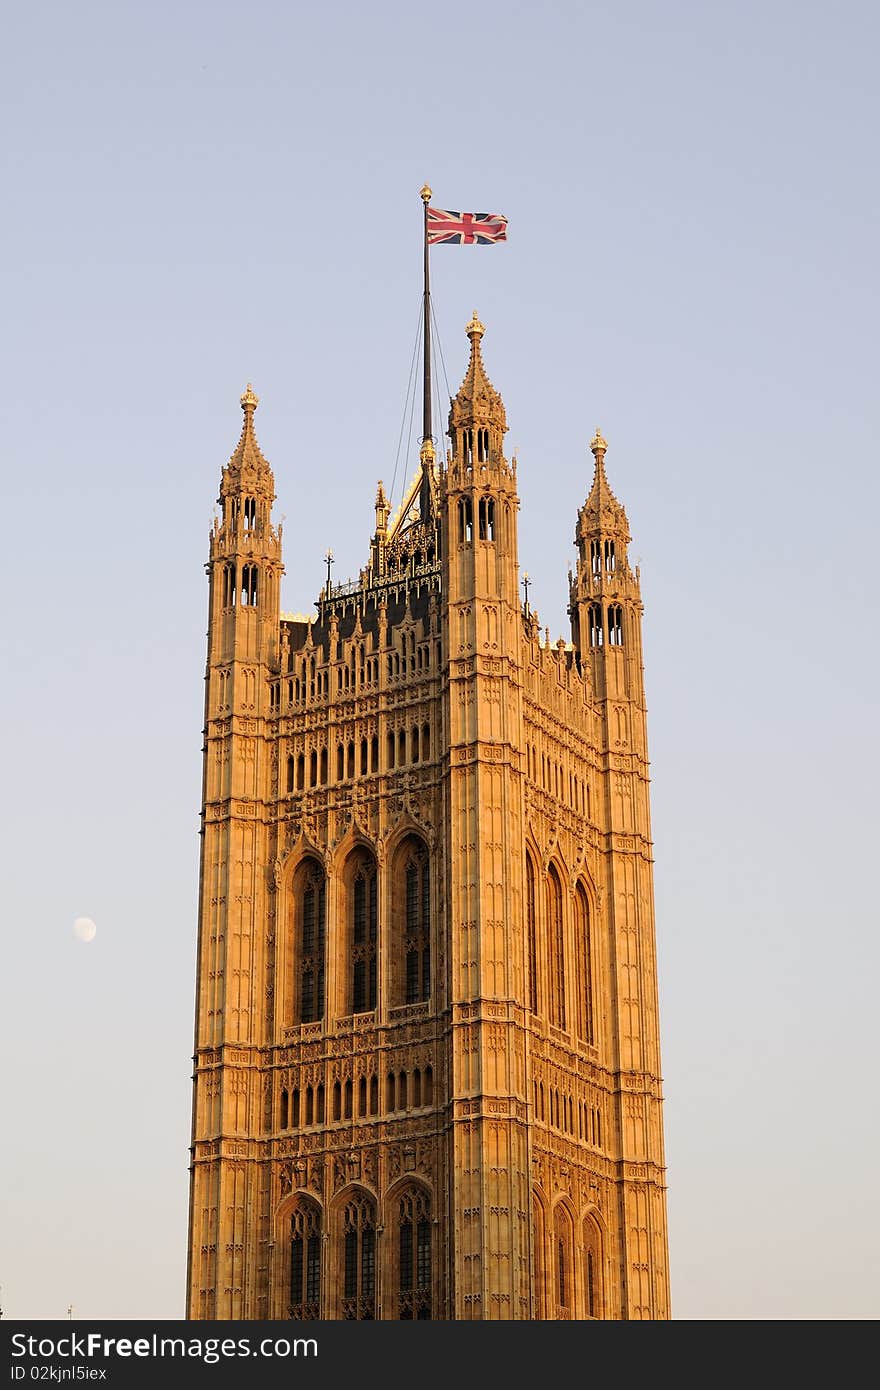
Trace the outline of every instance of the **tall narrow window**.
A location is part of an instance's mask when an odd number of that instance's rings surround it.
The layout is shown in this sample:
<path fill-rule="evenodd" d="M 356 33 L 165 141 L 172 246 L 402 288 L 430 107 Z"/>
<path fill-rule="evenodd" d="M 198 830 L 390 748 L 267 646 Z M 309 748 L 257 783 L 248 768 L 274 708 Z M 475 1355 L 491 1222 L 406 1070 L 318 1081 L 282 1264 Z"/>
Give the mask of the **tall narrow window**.
<path fill-rule="evenodd" d="M 401 1196 L 398 1209 L 398 1320 L 430 1320 L 432 1316 L 432 1231 L 430 1199 L 421 1188 L 410 1188 Z"/>
<path fill-rule="evenodd" d="M 535 1277 L 534 1298 L 534 1320 L 542 1320 L 547 1317 L 546 1304 L 546 1292 L 544 1286 L 544 1256 L 545 1234 L 544 1211 L 538 1199 L 534 1196 L 533 1203 L 534 1250 L 534 1273 Z"/>
<path fill-rule="evenodd" d="M 602 567 L 601 550 L 601 543 L 597 540 L 592 540 L 590 544 L 590 563 L 591 571 L 594 576 L 600 576 Z"/>
<path fill-rule="evenodd" d="M 610 645 L 622 646 L 622 609 L 621 605 L 613 604 L 608 607 L 608 640 Z"/>
<path fill-rule="evenodd" d="M 604 546 L 604 555 L 605 569 L 608 574 L 613 574 L 616 568 L 615 545 L 614 540 L 610 539 L 605 541 Z"/>
<path fill-rule="evenodd" d="M 526 858 L 526 917 L 529 977 L 528 982 L 530 1011 L 535 1015 L 538 1011 L 537 958 L 536 912 L 535 873 L 531 858 L 527 853 Z"/>
<path fill-rule="evenodd" d="M 491 498 L 482 498 L 479 503 L 478 514 L 478 532 L 480 540 L 495 542 L 495 501 Z"/>
<path fill-rule="evenodd" d="M 572 1226 L 570 1217 L 561 1205 L 555 1208 L 553 1239 L 555 1262 L 555 1279 L 556 1315 L 557 1319 L 571 1319 L 574 1314 L 572 1301 L 573 1281 L 571 1276 L 572 1266 Z"/>
<path fill-rule="evenodd" d="M 393 925 L 393 957 L 392 966 L 394 1003 L 410 1004 L 429 999 L 431 988 L 430 928 L 430 863 L 427 848 L 418 838 L 410 837 L 400 846 L 394 861 L 392 921 Z"/>
<path fill-rule="evenodd" d="M 590 647 L 594 648 L 601 647 L 604 639 L 603 628 L 602 607 L 597 604 L 591 604 L 588 610 L 589 632 Z"/>
<path fill-rule="evenodd" d="M 346 1320 L 374 1320 L 376 1315 L 376 1221 L 374 1204 L 365 1196 L 358 1196 L 346 1205 L 343 1220 L 343 1284 L 342 1317 Z"/>
<path fill-rule="evenodd" d="M 242 571 L 241 602 L 243 606 L 256 606 L 257 602 L 258 580 L 258 567 L 254 565 L 244 565 Z"/>
<path fill-rule="evenodd" d="M 548 928 L 549 962 L 551 983 L 550 1022 L 562 1030 L 566 1027 L 565 999 L 565 973 L 563 907 L 562 888 L 555 868 L 551 865 L 548 875 Z"/>
<path fill-rule="evenodd" d="M 583 1230 L 585 1315 L 589 1318 L 602 1319 L 603 1313 L 602 1244 L 601 1233 L 594 1219 L 588 1216 L 584 1221 Z"/>
<path fill-rule="evenodd" d="M 351 1012 L 356 1013 L 374 1010 L 376 1006 L 377 892 L 375 862 L 365 854 L 359 854 L 355 861 L 350 891 L 351 991 Z"/>
<path fill-rule="evenodd" d="M 314 1321 L 320 1318 L 321 1213 L 316 1204 L 301 1198 L 291 1217 L 290 1268 L 290 1292 L 288 1318 L 298 1321 Z"/>
<path fill-rule="evenodd" d="M 580 1001 L 578 1013 L 579 1033 L 582 1040 L 588 1044 L 593 1045 L 595 1041 L 593 994 L 593 971 L 591 929 L 589 905 L 586 893 L 582 885 L 578 884 L 575 896 L 578 961 L 578 978 L 577 987 Z"/>
<path fill-rule="evenodd" d="M 465 544 L 470 544 L 473 539 L 473 515 L 472 502 L 470 498 L 461 498 L 458 505 L 459 517 L 459 542 Z"/>
<path fill-rule="evenodd" d="M 322 867 L 315 860 L 307 859 L 300 865 L 294 878 L 293 896 L 294 902 L 295 937 L 297 943 L 294 992 L 296 1003 L 296 1022 L 307 1023 L 319 1021 L 324 1017 L 324 987 L 326 932 L 326 881 Z"/>
<path fill-rule="evenodd" d="M 230 563 L 224 566 L 223 573 L 223 607 L 234 607 L 236 602 L 237 585 L 236 578 L 236 569 L 235 565 Z"/>

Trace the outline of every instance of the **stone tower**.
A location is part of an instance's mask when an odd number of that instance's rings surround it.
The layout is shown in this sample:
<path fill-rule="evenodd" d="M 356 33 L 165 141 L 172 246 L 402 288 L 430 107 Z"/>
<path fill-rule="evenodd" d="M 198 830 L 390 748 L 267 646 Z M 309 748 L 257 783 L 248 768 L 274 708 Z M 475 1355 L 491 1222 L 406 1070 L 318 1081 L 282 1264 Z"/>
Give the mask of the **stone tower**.
<path fill-rule="evenodd" d="M 665 1319 L 669 1313 L 663 1138 L 639 574 L 628 565 L 629 524 L 605 477 L 605 440 L 594 437 L 595 477 L 576 526 L 577 565 L 569 589 L 572 640 L 552 643 L 519 591 L 516 460 L 504 457 L 505 406 L 485 373 L 477 314 L 467 326 L 471 361 L 449 414 L 450 453 L 441 462 L 426 438 L 418 472 L 395 519 L 380 482 L 368 562 L 354 583 L 323 586 L 310 618 L 280 614 L 281 529 L 272 526 L 273 477 L 254 437 L 255 394 L 246 389 L 242 437 L 221 479 L 221 515 L 211 536 L 187 1316 L 202 1319 Z"/>

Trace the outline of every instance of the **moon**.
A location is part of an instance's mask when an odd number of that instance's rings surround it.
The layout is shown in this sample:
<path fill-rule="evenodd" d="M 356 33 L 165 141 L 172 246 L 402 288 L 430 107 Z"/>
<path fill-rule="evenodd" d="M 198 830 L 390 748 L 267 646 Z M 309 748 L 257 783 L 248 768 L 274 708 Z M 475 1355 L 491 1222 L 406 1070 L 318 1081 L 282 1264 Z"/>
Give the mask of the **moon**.
<path fill-rule="evenodd" d="M 91 919 L 87 917 L 79 917 L 74 921 L 73 928 L 74 934 L 79 941 L 86 943 L 90 942 L 94 939 L 97 929 L 95 922 Z"/>

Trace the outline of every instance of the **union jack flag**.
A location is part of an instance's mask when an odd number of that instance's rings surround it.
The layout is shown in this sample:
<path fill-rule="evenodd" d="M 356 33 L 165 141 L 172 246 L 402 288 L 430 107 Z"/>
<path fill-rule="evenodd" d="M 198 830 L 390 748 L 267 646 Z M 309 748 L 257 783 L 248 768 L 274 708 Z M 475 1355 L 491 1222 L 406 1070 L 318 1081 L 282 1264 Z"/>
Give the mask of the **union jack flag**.
<path fill-rule="evenodd" d="M 430 206 L 427 210 L 427 240 L 429 245 L 438 244 L 491 244 L 506 240 L 507 218 L 500 214 L 476 213 L 466 213 L 436 209 Z"/>

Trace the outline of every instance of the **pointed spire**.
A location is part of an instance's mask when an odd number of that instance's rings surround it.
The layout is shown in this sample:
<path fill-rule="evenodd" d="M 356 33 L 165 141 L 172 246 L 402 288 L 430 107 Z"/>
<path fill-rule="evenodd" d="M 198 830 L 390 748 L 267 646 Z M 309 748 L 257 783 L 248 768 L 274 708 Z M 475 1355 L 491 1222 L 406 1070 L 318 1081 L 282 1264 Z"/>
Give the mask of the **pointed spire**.
<path fill-rule="evenodd" d="M 254 415 L 260 399 L 249 382 L 240 400 L 244 418 L 240 439 L 224 471 L 224 490 L 231 491 L 235 486 L 246 484 L 251 487 L 268 484 L 268 490 L 274 494 L 274 482 L 271 467 L 261 452 L 254 429 Z M 257 490 L 265 491 L 265 486 Z"/>
<path fill-rule="evenodd" d="M 631 539 L 626 511 L 614 494 L 607 480 L 604 462 L 608 444 L 598 428 L 589 444 L 595 460 L 594 476 L 590 493 L 578 517 L 578 535 L 584 537 L 601 532 L 618 537 L 627 542 Z"/>
<path fill-rule="evenodd" d="M 390 503 L 385 492 L 383 481 L 379 480 L 375 502 L 376 526 L 376 533 L 381 536 L 386 535 L 391 508 Z"/>
<path fill-rule="evenodd" d="M 475 311 L 465 330 L 471 345 L 468 368 L 458 392 L 451 404 L 449 421 L 451 435 L 455 438 L 455 428 L 473 424 L 494 425 L 500 437 L 507 431 L 506 415 L 501 395 L 493 386 L 487 375 L 482 359 L 481 340 L 486 330 Z"/>

